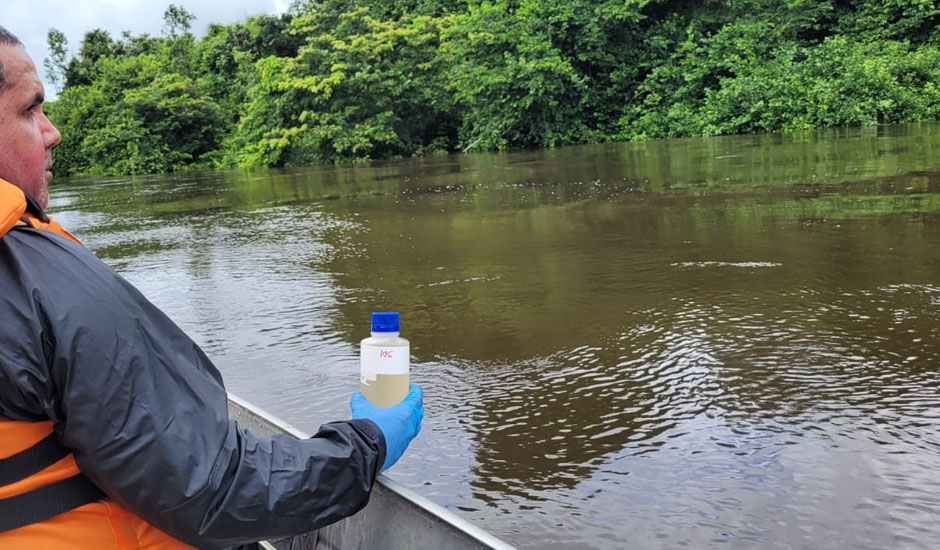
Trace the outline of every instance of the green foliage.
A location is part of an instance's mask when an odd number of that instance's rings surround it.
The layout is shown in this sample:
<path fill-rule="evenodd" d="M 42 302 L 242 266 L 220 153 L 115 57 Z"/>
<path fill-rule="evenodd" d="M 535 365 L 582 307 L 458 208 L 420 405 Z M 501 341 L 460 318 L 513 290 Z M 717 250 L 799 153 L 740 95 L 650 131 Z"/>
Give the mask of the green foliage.
<path fill-rule="evenodd" d="M 85 33 L 78 55 L 70 60 L 65 70 L 65 87 L 89 85 L 98 77 L 95 67 L 98 60 L 112 55 L 116 52 L 117 45 L 108 32 L 100 29 L 96 29 Z"/>
<path fill-rule="evenodd" d="M 64 33 L 52 27 L 48 32 L 47 37 L 47 44 L 51 55 L 44 60 L 44 66 L 48 80 L 60 91 L 65 82 L 65 76 L 68 63 L 68 46 L 67 39 Z"/>
<path fill-rule="evenodd" d="M 163 72 L 159 58 L 151 55 L 119 58 L 113 57 L 98 63 L 101 76 L 94 85 L 68 88 L 51 107 L 50 116 L 63 132 L 63 141 L 56 153 L 56 165 L 67 173 L 128 174 L 163 172 L 205 163 L 209 154 L 220 146 L 224 128 L 222 112 L 215 102 L 201 94 L 196 82 L 179 74 Z"/>
<path fill-rule="evenodd" d="M 339 13 L 353 11 L 359 8 L 367 8 L 370 14 L 374 17 L 381 20 L 396 19 L 406 15 L 418 16 L 424 15 L 433 17 L 462 12 L 466 9 L 467 0 L 359 0 L 355 1 L 349 0 L 337 2 L 336 0 L 294 0 L 289 9 L 289 13 L 296 15 L 330 12 Z"/>
<path fill-rule="evenodd" d="M 435 54 L 443 20 L 420 16 L 391 21 L 376 20 L 365 7 L 350 12 L 320 11 L 298 16 L 292 21 L 291 33 L 305 38 L 305 43 L 293 58 L 268 57 L 258 61 L 256 78 L 244 116 L 228 148 L 227 161 L 243 165 L 265 164 L 277 166 L 394 157 L 445 150 L 452 147 L 454 122 L 449 120 L 452 105 L 444 88 L 442 60 Z"/>
<path fill-rule="evenodd" d="M 177 38 L 190 33 L 191 25 L 195 18 L 195 16 L 184 8 L 171 3 L 163 14 L 164 26 L 163 31 L 166 36 L 173 38 Z"/>
<path fill-rule="evenodd" d="M 640 102 L 627 110 L 623 119 L 623 137 L 628 139 L 761 132 L 836 126 L 853 126 L 935 119 L 940 115 L 940 50 L 927 46 L 912 48 L 908 42 L 856 42 L 844 36 L 835 36 L 812 48 L 800 48 L 792 44 L 773 44 L 769 24 L 728 24 L 718 34 L 700 42 L 691 37 L 680 47 L 673 62 L 655 69 L 640 88 Z"/>
<path fill-rule="evenodd" d="M 576 123 L 585 82 L 555 46 L 537 18 L 517 16 L 507 3 L 484 3 L 471 7 L 468 13 L 456 18 L 453 26 L 445 35 L 444 51 L 450 66 L 449 75 L 455 99 L 461 110 L 460 143 L 465 150 L 474 147 L 488 149 L 515 146 L 548 146 L 576 141 L 579 129 Z M 518 11 L 532 7 L 523 5 Z"/>
<path fill-rule="evenodd" d="M 856 0 L 853 4 L 854 9 L 848 12 L 840 23 L 838 31 L 846 35 L 859 37 L 866 41 L 877 40 L 910 40 L 918 43 L 931 42 L 935 45 L 940 44 L 940 7 L 935 0 Z"/>
<path fill-rule="evenodd" d="M 83 148 L 94 166 L 106 166 L 112 159 L 116 160 L 108 172 L 126 174 L 165 172 L 191 165 L 198 165 L 203 156 L 219 146 L 222 115 L 217 104 L 200 96 L 194 81 L 177 74 L 159 76 L 146 86 L 128 90 L 120 101 L 110 110 L 105 124 L 88 134 L 83 141 Z"/>
<path fill-rule="evenodd" d="M 574 0 L 559 2 L 526 0 L 296 0 L 285 15 L 253 17 L 231 25 L 212 25 L 200 40 L 190 32 L 194 15 L 171 3 L 164 15 L 164 34 L 158 37 L 125 33 L 117 40 L 101 29 L 87 32 L 75 56 L 68 60 L 65 38 L 50 30 L 51 57 L 46 62 L 47 74 L 63 91 L 48 111 L 64 135 L 56 157 L 59 172 L 116 174 L 185 169 L 196 166 L 260 165 L 279 166 L 389 158 L 466 150 L 542 147 L 579 142 L 772 131 L 937 119 L 940 115 L 940 9 L 933 0 Z"/>

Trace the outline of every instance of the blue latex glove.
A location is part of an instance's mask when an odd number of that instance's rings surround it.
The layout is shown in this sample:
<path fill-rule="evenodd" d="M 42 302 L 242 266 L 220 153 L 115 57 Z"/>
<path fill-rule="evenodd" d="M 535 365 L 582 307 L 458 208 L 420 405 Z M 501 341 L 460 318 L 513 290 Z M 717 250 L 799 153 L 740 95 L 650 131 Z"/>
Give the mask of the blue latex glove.
<path fill-rule="evenodd" d="M 354 419 L 369 419 L 376 423 L 384 435 L 386 444 L 386 457 L 380 471 L 385 471 L 395 463 L 402 455 L 411 441 L 419 432 L 424 414 L 423 403 L 423 393 L 420 387 L 415 384 L 410 384 L 410 391 L 401 403 L 389 408 L 376 407 L 365 398 L 361 392 L 357 391 L 352 394 L 350 400 L 350 407 Z"/>

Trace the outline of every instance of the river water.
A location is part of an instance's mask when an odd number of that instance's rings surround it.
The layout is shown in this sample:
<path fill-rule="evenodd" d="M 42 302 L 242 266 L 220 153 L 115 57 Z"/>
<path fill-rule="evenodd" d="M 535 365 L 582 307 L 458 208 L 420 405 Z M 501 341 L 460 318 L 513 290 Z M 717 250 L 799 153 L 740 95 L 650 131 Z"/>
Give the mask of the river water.
<path fill-rule="evenodd" d="M 736 548 L 891 549 L 932 547 L 940 538 L 940 174 L 940 125 L 923 124 L 794 134 L 618 143 L 526 152 L 434 157 L 393 162 L 287 170 L 206 172 L 135 178 L 72 179 L 55 184 L 50 211 L 103 259 L 136 285 L 202 345 L 222 370 L 229 390 L 312 432 L 322 422 L 348 417 L 348 394 L 358 386 L 358 341 L 368 335 L 370 311 L 389 308 L 402 312 L 403 335 L 412 341 L 412 375 L 425 389 L 427 413 L 422 433 L 390 476 L 522 548 Z"/>

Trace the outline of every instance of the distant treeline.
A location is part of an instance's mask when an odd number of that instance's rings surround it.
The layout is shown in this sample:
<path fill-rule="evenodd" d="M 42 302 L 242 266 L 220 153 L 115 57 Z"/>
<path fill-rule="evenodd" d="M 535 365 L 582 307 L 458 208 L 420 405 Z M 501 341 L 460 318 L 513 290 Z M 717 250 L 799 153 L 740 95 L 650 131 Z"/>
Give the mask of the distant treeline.
<path fill-rule="evenodd" d="M 516 147 L 547 147 L 570 143 L 757 132 L 940 119 L 940 6 L 932 0 L 300 0 L 285 15 L 252 17 L 238 24 L 210 26 L 205 37 L 197 40 L 190 32 L 193 15 L 174 4 L 166 10 L 162 36 L 111 36 L 101 29 L 87 32 L 76 54 L 70 57 L 63 33 L 51 29 L 46 71 L 62 90 L 48 112 L 65 137 L 55 157 L 59 174 L 114 174 L 148 173 L 212 166 L 289 166 Z"/>

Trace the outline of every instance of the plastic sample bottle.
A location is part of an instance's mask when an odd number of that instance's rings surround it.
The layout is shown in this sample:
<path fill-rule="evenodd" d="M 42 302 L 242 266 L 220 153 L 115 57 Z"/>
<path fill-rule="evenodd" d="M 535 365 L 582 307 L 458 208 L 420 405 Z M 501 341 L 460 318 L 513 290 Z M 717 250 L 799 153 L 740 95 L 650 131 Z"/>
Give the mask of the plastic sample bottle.
<path fill-rule="evenodd" d="M 399 312 L 373 312 L 371 318 L 371 337 L 362 340 L 360 348 L 360 370 L 361 392 L 374 405 L 380 407 L 391 407 L 401 402 L 408 393 L 409 385 L 410 347 L 409 341 L 399 336 Z"/>

